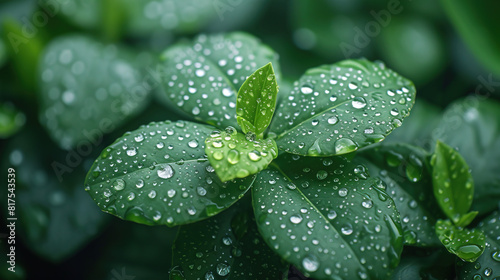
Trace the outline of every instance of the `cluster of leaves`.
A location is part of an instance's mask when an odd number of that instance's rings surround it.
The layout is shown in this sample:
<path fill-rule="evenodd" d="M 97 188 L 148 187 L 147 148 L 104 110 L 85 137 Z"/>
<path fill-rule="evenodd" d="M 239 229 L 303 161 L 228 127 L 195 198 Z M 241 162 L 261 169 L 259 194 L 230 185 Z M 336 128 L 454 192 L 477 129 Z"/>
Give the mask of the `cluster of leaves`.
<path fill-rule="evenodd" d="M 307 70 L 296 82 L 289 82 L 310 66 L 346 58 L 346 45 L 352 57 L 383 58 L 391 68 L 414 81 L 421 96 L 443 105 L 479 82 L 483 88 L 475 92 L 497 94 L 495 78 L 482 72 L 456 36 L 441 36 L 451 28 L 443 15 L 447 14 L 467 45 L 488 70 L 498 74 L 498 40 L 493 0 L 472 4 L 442 1 L 444 12 L 436 1 L 401 2 L 396 15 L 386 1 L 357 0 L 349 1 L 210 1 L 50 0 L 46 1 L 0 0 L 0 132 L 3 175 L 10 166 L 16 169 L 16 273 L 10 273 L 5 262 L 0 267 L 1 279 L 70 279 L 304 279 L 304 274 L 315 279 L 414 279 L 497 279 L 500 271 L 499 219 L 500 183 L 499 173 L 500 105 L 492 99 L 466 98 L 453 103 L 443 112 L 419 99 L 414 107 L 415 89 L 411 83 L 379 62 L 348 60 Z M 201 31 L 214 33 L 240 29 L 251 32 L 280 52 L 280 62 L 277 53 L 249 34 L 238 32 L 196 36 L 193 41 L 178 38 Z M 374 24 L 381 27 L 379 36 L 365 30 Z M 98 210 L 102 210 L 134 223 L 114 219 Z M 5 256 L 11 248 L 1 242 L 0 251 Z M 7 201 L 2 201 L 2 215 L 7 217 Z M 443 76 L 454 82 L 442 88 Z M 85 186 L 99 208 L 84 190 L 83 183 L 88 170 Z"/>
<path fill-rule="evenodd" d="M 479 229 L 466 229 L 479 211 L 468 212 L 473 202 L 474 186 L 469 167 L 457 151 L 438 140 L 433 154 L 414 146 L 396 143 L 371 145 L 382 141 L 409 114 L 416 96 L 413 84 L 378 62 L 363 60 L 349 60 L 308 70 L 287 92 L 278 93 L 279 72 L 269 63 L 252 73 L 257 61 L 275 57 L 267 47 L 257 44 L 247 50 L 242 42 L 255 40 L 247 35 L 238 33 L 219 36 L 200 36 L 191 44 L 171 47 L 164 54 L 163 96 L 182 111 L 215 126 L 209 126 L 187 121 L 151 123 L 126 134 L 102 152 L 91 168 L 85 183 L 86 189 L 103 210 L 124 219 L 150 225 L 182 226 L 174 245 L 172 279 L 192 279 L 222 277 L 252 278 L 255 274 L 274 280 L 288 270 L 286 263 L 294 265 L 307 276 L 317 279 L 380 279 L 389 277 L 398 265 L 404 245 L 422 247 L 437 246 L 441 242 L 447 250 L 467 262 L 476 261 L 487 247 L 485 233 Z"/>

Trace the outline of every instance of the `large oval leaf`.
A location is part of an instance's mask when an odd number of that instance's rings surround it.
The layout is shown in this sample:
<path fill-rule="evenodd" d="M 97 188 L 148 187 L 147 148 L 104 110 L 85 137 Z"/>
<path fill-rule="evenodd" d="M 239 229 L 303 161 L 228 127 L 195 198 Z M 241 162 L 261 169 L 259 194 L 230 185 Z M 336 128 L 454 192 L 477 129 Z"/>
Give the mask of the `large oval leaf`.
<path fill-rule="evenodd" d="M 397 265 L 402 249 L 403 241 L 399 215 L 391 198 L 377 185 L 377 181 L 367 176 L 363 166 L 352 164 L 340 157 L 330 158 L 302 158 L 298 156 L 285 155 L 277 161 L 279 165 L 287 167 L 286 174 L 276 167 L 261 172 L 252 191 L 255 215 L 260 232 L 269 246 L 283 258 L 297 267 L 306 275 L 318 279 L 386 279 Z"/>
<path fill-rule="evenodd" d="M 187 225 L 181 227 L 173 248 L 173 268 L 169 279 L 273 279 L 280 279 L 289 268 L 265 243 L 259 233 L 248 200 L 247 203 L 239 203 L 217 216 L 195 224 Z"/>
<path fill-rule="evenodd" d="M 92 135 L 108 133 L 145 107 L 150 91 L 142 85 L 141 75 L 132 62 L 130 53 L 114 45 L 103 45 L 87 37 L 74 35 L 56 39 L 47 47 L 41 60 L 38 73 L 41 93 L 40 112 L 40 121 L 48 130 L 52 138 L 64 149 L 70 149 L 85 141 L 89 141 Z"/>
<path fill-rule="evenodd" d="M 457 149 L 466 161 L 471 170 L 474 181 L 474 201 L 471 210 L 476 210 L 483 214 L 488 212 L 496 208 L 500 199 L 500 159 L 500 117 L 500 104 L 492 99 L 486 100 L 481 100 L 480 98 L 470 97 L 453 103 L 444 113 L 437 128 L 434 129 L 432 135 L 434 140 L 440 140 Z"/>
<path fill-rule="evenodd" d="M 168 103 L 172 103 L 186 113 L 201 121 L 223 128 L 230 126 L 238 127 L 236 119 L 236 96 L 239 89 L 248 76 L 260 67 L 270 62 L 273 64 L 276 76 L 279 80 L 279 67 L 277 54 L 254 37 L 243 33 L 231 33 L 218 35 L 199 35 L 190 46 L 183 44 L 178 44 L 165 51 L 162 57 L 164 61 L 162 80 L 164 92 L 160 97 Z"/>
<path fill-rule="evenodd" d="M 486 246 L 482 255 L 473 263 L 458 261 L 457 268 L 458 279 L 464 280 L 473 279 L 478 279 L 489 280 L 498 279 L 500 276 L 500 212 L 496 211 L 486 218 L 479 224 L 478 229 L 482 230 L 486 237 Z M 481 278 L 476 277 L 480 274 Z"/>
<path fill-rule="evenodd" d="M 420 246 L 434 246 L 441 245 L 435 234 L 435 229 L 436 217 L 440 218 L 442 216 L 433 194 L 431 173 L 426 163 L 429 155 L 427 152 L 417 147 L 403 144 L 383 144 L 373 148 L 364 150 L 356 156 L 356 160 L 362 162 L 368 169 L 371 176 L 379 176 L 385 183 L 386 191 L 392 198 L 401 216 L 401 222 L 404 232 L 405 244 Z"/>
<path fill-rule="evenodd" d="M 183 121 L 172 123 L 168 121 L 160 123 L 153 123 L 126 134 L 103 151 L 90 170 L 85 181 L 86 189 L 102 210 L 124 219 L 144 224 L 164 224 L 171 226 L 194 222 L 216 214 L 230 206 L 242 196 L 252 184 L 254 176 L 222 183 L 205 156 L 204 142 L 213 130 L 211 127 Z"/>
<path fill-rule="evenodd" d="M 366 60 L 346 60 L 335 64 L 323 66 L 309 70 L 294 84 L 294 88 L 277 108 L 270 130 L 277 135 L 276 141 L 279 148 L 290 153 L 311 156 L 324 156 L 349 153 L 367 145 L 381 141 L 396 127 L 400 126 L 403 120 L 409 113 L 415 99 L 415 89 L 412 83 L 386 67 L 383 63 L 373 63 Z"/>

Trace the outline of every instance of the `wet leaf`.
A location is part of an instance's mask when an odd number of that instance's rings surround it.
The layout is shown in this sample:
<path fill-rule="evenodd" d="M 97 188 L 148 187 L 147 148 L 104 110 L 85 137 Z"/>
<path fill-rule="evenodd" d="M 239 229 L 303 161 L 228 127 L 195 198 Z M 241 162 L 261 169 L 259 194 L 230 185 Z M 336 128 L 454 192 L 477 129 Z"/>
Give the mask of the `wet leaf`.
<path fill-rule="evenodd" d="M 474 183 L 467 164 L 461 155 L 455 150 L 442 142 L 437 141 L 435 150 L 430 162 L 432 167 L 432 183 L 435 197 L 442 210 L 457 226 L 464 227 L 468 225 L 474 217 L 471 220 L 471 215 L 475 216 L 478 212 L 472 212 L 473 214 L 467 214 L 473 201 L 474 187 Z"/>
<path fill-rule="evenodd" d="M 500 116 L 500 103 L 492 99 L 482 100 L 482 97 L 470 97 L 456 102 L 448 107 L 441 118 L 438 126 L 433 132 L 433 140 L 440 140 L 457 149 L 463 157 L 471 169 L 472 175 L 474 179 L 474 202 L 472 205 L 472 210 L 478 210 L 482 215 L 497 208 L 500 197 L 500 157 Z"/>
<path fill-rule="evenodd" d="M 485 249 L 485 236 L 482 230 L 476 229 L 471 230 L 464 228 L 454 226 L 450 220 L 438 220 L 436 226 L 436 233 L 441 242 L 449 252 L 455 254 L 464 261 L 473 262 L 482 254 Z"/>
<path fill-rule="evenodd" d="M 267 167 L 278 154 L 276 143 L 271 139 L 255 139 L 255 135 L 251 133 L 246 135 L 239 133 L 233 127 L 229 127 L 223 132 L 215 131 L 205 141 L 205 152 L 218 177 L 224 182 L 237 178 L 243 178 L 257 173 Z"/>
<path fill-rule="evenodd" d="M 272 168 L 261 172 L 252 190 L 254 209 L 258 227 L 266 243 L 284 259 L 301 270 L 306 276 L 318 279 L 386 279 L 398 264 L 403 244 L 403 238 L 399 215 L 391 198 L 377 186 L 377 181 L 364 172 L 356 171 L 363 167 L 348 162 L 341 157 L 327 158 L 303 158 L 299 156 L 283 155 L 276 163 L 287 171 L 282 171 L 273 163 Z"/>
<path fill-rule="evenodd" d="M 500 278 L 500 213 L 496 211 L 482 221 L 477 228 L 478 229 L 483 231 L 486 237 L 486 244 L 484 252 L 475 262 L 458 262 L 457 269 L 458 279 L 491 280 Z"/>
<path fill-rule="evenodd" d="M 190 45 L 178 44 L 166 50 L 162 56 L 163 61 L 162 68 L 163 73 L 161 76 L 164 92 L 160 94 L 160 98 L 169 104 L 175 105 L 181 110 L 199 120 L 223 128 L 230 126 L 237 127 L 236 114 L 237 92 L 245 80 L 259 67 L 271 61 L 275 70 L 276 77 L 279 81 L 279 67 L 276 53 L 253 36 L 238 32 L 211 36 L 203 35 L 198 36 Z"/>
<path fill-rule="evenodd" d="M 252 132 L 259 136 L 266 130 L 270 123 L 275 110 L 278 87 L 272 64 L 268 63 L 251 74 L 246 80 L 238 91 L 236 107 L 237 121 L 239 125 L 242 129 L 243 133 Z"/>
<path fill-rule="evenodd" d="M 135 66 L 131 58 L 131 54 L 116 45 L 103 45 L 89 38 L 77 35 L 56 38 L 48 45 L 43 54 L 38 72 L 41 99 L 40 104 L 40 121 L 48 130 L 52 138 L 64 149 L 69 149 L 93 138 L 96 133 L 102 135 L 112 131 L 144 108 L 148 100 L 149 92 L 142 84 L 142 76 Z"/>
<path fill-rule="evenodd" d="M 415 94 L 415 89 L 412 83 L 386 67 L 383 63 L 373 63 L 366 60 L 345 60 L 332 65 L 326 65 L 308 70 L 299 80 L 294 83 L 294 88 L 277 108 L 270 130 L 277 134 L 276 141 L 279 148 L 290 153 L 311 156 L 324 156 L 344 154 L 352 152 L 358 149 L 381 141 L 395 128 L 401 125 L 403 119 L 407 116 L 414 102 Z"/>
<path fill-rule="evenodd" d="M 401 216 L 401 222 L 404 233 L 405 244 L 419 246 L 438 246 L 440 243 L 435 234 L 435 228 L 436 218 L 441 218 L 442 215 L 436 202 L 433 195 L 431 171 L 426 163 L 429 154 L 420 148 L 404 144 L 382 144 L 373 148 L 360 151 L 356 157 L 356 161 L 359 161 L 365 165 L 371 176 L 379 176 L 382 180 L 380 184 L 387 194 L 391 196 Z"/>
<path fill-rule="evenodd" d="M 216 216 L 198 223 L 181 227 L 173 248 L 173 262 L 170 279 L 279 279 L 288 270 L 288 266 L 266 245 L 259 233 L 250 206 L 239 202 L 236 205 Z"/>
<path fill-rule="evenodd" d="M 103 151 L 90 170 L 85 181 L 86 189 L 102 210 L 126 220 L 149 225 L 161 224 L 171 226 L 195 222 L 217 214 L 237 201 L 248 189 L 254 180 L 254 176 L 222 183 L 215 173 L 205 154 L 205 140 L 215 128 L 182 121 L 174 123 L 168 121 L 160 123 L 151 123 L 124 135 Z"/>

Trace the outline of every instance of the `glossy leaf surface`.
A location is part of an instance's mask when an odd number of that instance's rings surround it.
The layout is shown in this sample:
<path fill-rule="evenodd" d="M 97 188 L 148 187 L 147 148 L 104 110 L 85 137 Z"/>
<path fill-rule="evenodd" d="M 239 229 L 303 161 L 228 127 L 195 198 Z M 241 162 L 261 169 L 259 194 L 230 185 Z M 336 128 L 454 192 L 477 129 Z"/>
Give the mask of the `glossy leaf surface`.
<path fill-rule="evenodd" d="M 236 112 L 237 92 L 245 80 L 249 76 L 261 66 L 271 62 L 275 68 L 277 78 L 279 78 L 279 69 L 276 53 L 253 36 L 243 33 L 234 33 L 215 35 L 201 35 L 195 38 L 192 44 L 178 44 L 171 47 L 164 52 L 162 56 L 163 62 L 161 79 L 164 92 L 160 93 L 160 98 L 169 104 L 174 104 L 182 111 L 198 120 L 223 128 L 230 126 L 237 127 Z"/>
<path fill-rule="evenodd" d="M 500 115 L 500 103 L 492 99 L 484 100 L 479 97 L 471 97 L 457 101 L 448 107 L 440 120 L 439 124 L 432 134 L 434 140 L 440 140 L 457 149 L 466 161 L 471 170 L 474 181 L 474 199 L 475 203 L 472 204 L 472 210 L 476 210 L 483 214 L 493 210 L 497 208 L 500 197 L 500 157 Z"/>
<path fill-rule="evenodd" d="M 473 229 L 471 230 L 454 226 L 450 220 L 438 220 L 436 227 L 436 233 L 439 239 L 449 252 L 455 254 L 464 261 L 473 262 L 482 254 L 485 249 L 485 235 L 480 229 Z"/>
<path fill-rule="evenodd" d="M 382 141 L 395 127 L 399 127 L 413 105 L 415 96 L 415 89 L 412 83 L 386 67 L 382 62 L 375 63 L 364 60 L 345 60 L 335 64 L 322 66 L 310 69 L 294 84 L 294 88 L 277 108 L 270 130 L 276 134 L 276 141 L 279 148 L 290 153 L 311 156 L 325 156 L 345 154 L 374 143 Z"/>
<path fill-rule="evenodd" d="M 432 167 L 432 182 L 435 196 L 438 203 L 445 214 L 458 226 L 464 227 L 468 225 L 467 220 L 470 224 L 470 218 L 464 219 L 461 217 L 467 214 L 473 201 L 474 187 L 474 183 L 467 164 L 461 155 L 455 150 L 442 142 L 438 141 L 430 162 Z"/>
<path fill-rule="evenodd" d="M 173 249 L 173 262 L 170 279 L 280 279 L 288 267 L 265 243 L 259 233 L 250 206 L 239 202 L 229 209 L 216 216 L 198 223 L 181 227 Z"/>
<path fill-rule="evenodd" d="M 238 178 L 243 178 L 257 173 L 267 167 L 278 154 L 276 143 L 271 139 L 255 139 L 255 134 L 249 134 L 245 135 L 237 132 L 235 128 L 230 127 L 223 132 L 214 132 L 210 137 L 205 140 L 205 151 L 208 158 L 216 173 L 223 182 Z"/>
<path fill-rule="evenodd" d="M 391 198 L 377 185 L 377 181 L 371 178 L 364 172 L 360 171 L 363 167 L 348 162 L 341 157 L 327 158 L 304 158 L 299 156 L 285 155 L 276 161 L 285 171 L 281 171 L 276 167 L 261 172 L 252 190 L 254 209 L 259 229 L 267 244 L 284 259 L 298 268 L 307 276 L 317 279 L 380 279 L 387 278 L 398 264 L 403 242 L 402 230 L 399 220 L 399 215 Z"/>
<path fill-rule="evenodd" d="M 371 176 L 378 176 L 382 179 L 385 192 L 391 196 L 401 216 L 401 222 L 404 233 L 405 244 L 419 246 L 435 246 L 440 244 L 435 234 L 435 229 L 436 217 L 441 217 L 441 213 L 433 195 L 431 172 L 426 163 L 429 154 L 420 148 L 413 146 L 402 144 L 389 144 L 382 144 L 373 148 L 364 150 L 357 155 L 355 161 L 360 161 L 365 165 Z"/>
<path fill-rule="evenodd" d="M 167 122 L 153 123 L 126 134 L 102 152 L 100 156 L 94 163 L 87 176 L 86 189 L 102 210 L 124 219 L 148 225 L 161 224 L 171 226 L 195 222 L 214 215 L 230 206 L 246 192 L 252 183 L 253 177 L 222 183 L 216 174 L 205 155 L 204 142 L 213 130 L 213 127 L 180 121 L 175 123 Z"/>
<path fill-rule="evenodd" d="M 486 246 L 483 254 L 475 261 L 471 263 L 469 262 L 458 262 L 457 269 L 458 279 L 475 279 L 489 280 L 498 279 L 500 276 L 500 213 L 496 211 L 480 222 L 478 229 L 483 231 L 486 237 Z M 477 275 L 481 277 L 480 279 Z"/>
<path fill-rule="evenodd" d="M 238 92 L 236 107 L 237 121 L 244 133 L 251 132 L 260 135 L 266 130 L 270 123 L 275 110 L 278 87 L 272 64 L 270 63 L 260 68 L 247 78 L 241 87 Z"/>

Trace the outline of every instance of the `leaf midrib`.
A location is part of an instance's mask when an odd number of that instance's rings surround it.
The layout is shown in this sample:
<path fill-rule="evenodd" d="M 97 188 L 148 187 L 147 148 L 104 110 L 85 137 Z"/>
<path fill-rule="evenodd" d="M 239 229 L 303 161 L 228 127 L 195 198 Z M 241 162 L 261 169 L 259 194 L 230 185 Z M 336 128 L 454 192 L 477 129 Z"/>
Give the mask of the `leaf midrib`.
<path fill-rule="evenodd" d="M 329 220 L 323 214 L 309 199 L 300 189 L 300 187 L 296 185 L 296 189 L 298 192 L 313 209 L 318 213 L 319 213 L 320 217 L 337 233 L 339 237 L 347 246 L 351 252 L 355 257 L 360 267 L 365 267 L 361 263 L 358 256 L 354 251 L 349 243 L 344 238 L 341 233 L 337 230 L 333 224 L 331 224 Z M 274 162 L 273 162 L 268 166 L 272 167 L 283 175 L 286 179 L 292 183 L 293 183 L 293 180 L 289 177 L 286 174 L 279 166 L 279 165 Z"/>

